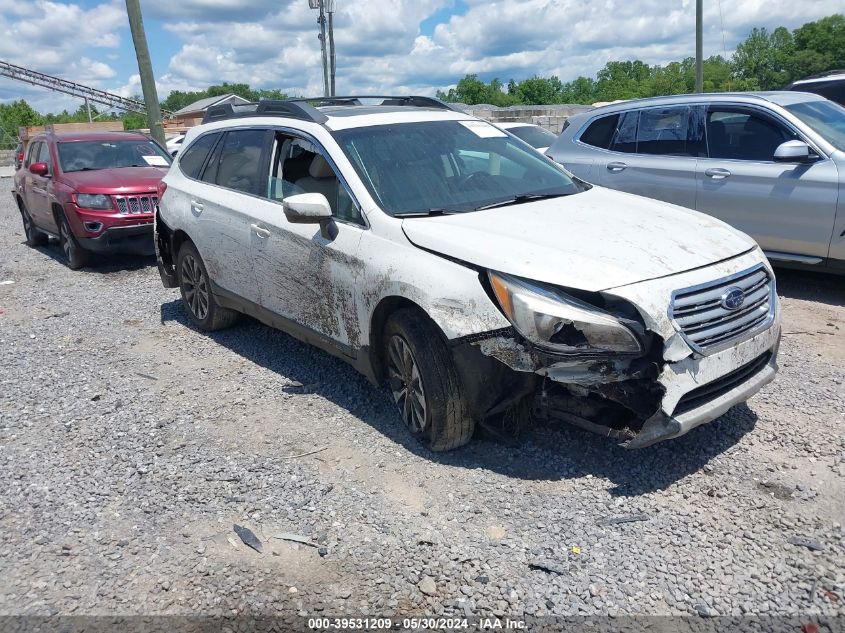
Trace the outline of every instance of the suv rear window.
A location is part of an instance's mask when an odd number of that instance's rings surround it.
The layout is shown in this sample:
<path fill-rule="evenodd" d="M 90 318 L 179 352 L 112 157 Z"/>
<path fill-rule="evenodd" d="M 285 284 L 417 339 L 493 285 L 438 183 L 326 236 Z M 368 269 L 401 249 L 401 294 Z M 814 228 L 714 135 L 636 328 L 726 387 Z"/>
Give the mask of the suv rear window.
<path fill-rule="evenodd" d="M 580 137 L 581 142 L 596 147 L 603 149 L 609 149 L 619 118 L 618 114 L 602 117 L 592 122 Z"/>
<path fill-rule="evenodd" d="M 216 184 L 231 189 L 251 194 L 260 195 L 267 177 L 266 168 L 262 169 L 261 158 L 268 130 L 258 129 L 256 130 L 239 130 L 229 131 L 224 139 L 215 178 Z"/>
<path fill-rule="evenodd" d="M 220 137 L 219 133 L 203 135 L 192 143 L 188 148 L 183 151 L 179 161 L 179 166 L 183 173 L 190 178 L 199 179 L 199 175 L 210 151 Z"/>

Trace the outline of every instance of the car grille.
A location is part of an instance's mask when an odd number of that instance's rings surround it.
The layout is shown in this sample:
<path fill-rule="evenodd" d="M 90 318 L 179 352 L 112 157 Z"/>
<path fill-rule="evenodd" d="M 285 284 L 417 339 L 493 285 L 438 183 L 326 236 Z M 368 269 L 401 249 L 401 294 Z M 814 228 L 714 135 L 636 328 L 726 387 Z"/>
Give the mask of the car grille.
<path fill-rule="evenodd" d="M 154 212 L 157 201 L 157 196 L 153 195 L 130 195 L 128 196 L 114 196 L 117 209 L 121 214 L 150 214 Z"/>
<path fill-rule="evenodd" d="M 675 408 L 673 415 L 679 415 L 692 410 L 709 402 L 730 391 L 755 375 L 767 365 L 771 357 L 771 352 L 766 352 L 752 361 L 718 379 L 697 388 L 689 392 L 682 397 Z"/>
<path fill-rule="evenodd" d="M 774 310 L 774 282 L 768 271 L 761 264 L 739 274 L 703 285 L 677 291 L 673 295 L 670 316 L 689 344 L 698 352 L 712 351 L 726 346 L 740 338 L 747 338 L 768 325 L 772 321 Z M 731 309 L 726 306 L 726 297 L 739 288 L 745 299 L 738 308 Z"/>

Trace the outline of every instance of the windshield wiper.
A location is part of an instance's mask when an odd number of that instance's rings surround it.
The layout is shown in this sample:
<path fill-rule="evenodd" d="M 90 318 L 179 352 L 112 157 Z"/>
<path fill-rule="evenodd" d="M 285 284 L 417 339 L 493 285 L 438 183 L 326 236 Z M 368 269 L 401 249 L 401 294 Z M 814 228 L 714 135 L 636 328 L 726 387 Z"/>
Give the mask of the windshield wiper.
<path fill-rule="evenodd" d="M 478 211 L 519 204 L 545 199 L 557 198 L 571 195 L 576 192 L 557 193 L 549 193 L 545 194 L 539 193 L 535 193 L 521 194 L 508 199 L 485 205 L 477 207 L 473 210 Z"/>
<path fill-rule="evenodd" d="M 441 216 L 446 215 L 451 215 L 463 212 L 460 210 L 451 208 L 435 207 L 437 208 L 432 208 L 415 212 L 399 213 L 393 214 L 393 217 L 402 218 L 425 217 Z"/>

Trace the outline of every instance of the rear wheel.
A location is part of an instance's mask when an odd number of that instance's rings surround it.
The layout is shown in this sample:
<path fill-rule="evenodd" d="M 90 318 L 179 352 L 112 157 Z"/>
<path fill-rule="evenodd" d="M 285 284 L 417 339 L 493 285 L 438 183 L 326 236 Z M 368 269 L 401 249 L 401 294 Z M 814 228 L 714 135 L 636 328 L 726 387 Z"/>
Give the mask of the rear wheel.
<path fill-rule="evenodd" d="M 467 410 L 459 378 L 450 353 L 439 332 L 421 313 L 407 308 L 396 312 L 386 324 L 384 340 L 384 355 L 388 384 L 406 427 L 415 438 L 433 451 L 445 451 L 460 447 L 471 439 L 474 428 L 474 422 Z"/>
<path fill-rule="evenodd" d="M 225 328 L 234 324 L 238 317 L 238 312 L 221 306 L 217 302 L 211 290 L 210 280 L 203 261 L 196 248 L 191 242 L 184 242 L 177 257 L 177 271 L 183 304 L 192 322 L 200 329 L 206 331 L 213 331 Z"/>
<path fill-rule="evenodd" d="M 90 252 L 81 247 L 70 229 L 68 222 L 63 213 L 58 214 L 59 236 L 59 242 L 64 254 L 67 265 L 71 270 L 76 270 L 85 266 L 90 262 Z"/>
<path fill-rule="evenodd" d="M 48 241 L 48 236 L 36 227 L 24 204 L 19 200 L 19 209 L 21 214 L 26 240 L 26 244 L 33 247 L 46 245 Z"/>

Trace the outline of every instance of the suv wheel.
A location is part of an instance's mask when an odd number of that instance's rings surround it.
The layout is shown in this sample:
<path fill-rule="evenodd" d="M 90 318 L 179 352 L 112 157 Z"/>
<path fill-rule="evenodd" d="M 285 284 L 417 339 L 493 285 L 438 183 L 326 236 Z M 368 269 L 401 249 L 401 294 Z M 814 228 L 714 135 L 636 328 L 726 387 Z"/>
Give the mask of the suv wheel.
<path fill-rule="evenodd" d="M 24 204 L 19 201 L 19 209 L 21 214 L 26 240 L 26 244 L 33 247 L 46 245 L 48 241 L 48 235 L 37 229 Z"/>
<path fill-rule="evenodd" d="M 203 261 L 196 248 L 191 242 L 185 242 L 180 248 L 177 258 L 177 271 L 183 304 L 192 322 L 200 329 L 206 331 L 213 331 L 225 328 L 234 324 L 238 317 L 238 312 L 221 306 L 217 302 L 211 290 L 210 280 Z"/>
<path fill-rule="evenodd" d="M 72 232 L 65 216 L 62 213 L 58 214 L 59 242 L 64 254 L 67 265 L 71 270 L 76 270 L 87 265 L 90 259 L 90 252 L 81 247 Z"/>
<path fill-rule="evenodd" d="M 433 451 L 445 451 L 460 447 L 470 441 L 474 428 L 474 421 L 467 411 L 458 375 L 448 348 L 436 328 L 416 311 L 403 309 L 395 313 L 386 324 L 383 351 L 389 387 L 405 424 L 413 436 Z"/>

